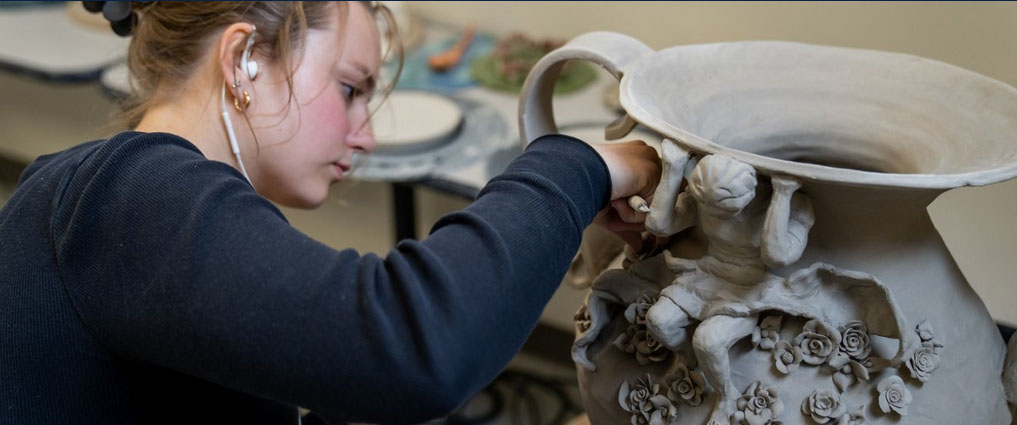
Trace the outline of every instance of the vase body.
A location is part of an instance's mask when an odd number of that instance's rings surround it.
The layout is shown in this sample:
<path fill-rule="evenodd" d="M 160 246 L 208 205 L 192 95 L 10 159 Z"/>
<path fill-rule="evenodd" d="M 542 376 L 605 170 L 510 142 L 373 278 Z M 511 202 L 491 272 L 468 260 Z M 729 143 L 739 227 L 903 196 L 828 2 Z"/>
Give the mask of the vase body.
<path fill-rule="evenodd" d="M 777 180 L 794 182 L 798 222 L 808 233 L 789 262 L 756 264 L 773 290 L 744 303 L 722 285 L 708 283 L 724 273 L 703 272 L 706 257 L 737 257 L 717 247 L 732 246 L 727 237 L 742 241 L 738 248 L 754 248 L 772 232 L 743 226 L 745 235 L 725 236 L 700 213 L 686 229 L 671 231 L 667 250 L 629 258 L 624 269 L 606 270 L 594 281 L 588 301 L 577 315 L 577 343 L 573 350 L 585 407 L 593 424 L 825 424 L 1011 424 L 1004 379 L 1006 348 L 991 316 L 963 277 L 925 210 L 939 194 L 954 187 L 989 184 L 1017 176 L 1017 89 L 944 63 L 906 55 L 776 42 L 749 42 L 677 47 L 655 52 L 633 39 L 613 33 L 593 33 L 579 37 L 538 63 L 525 84 L 519 110 L 523 143 L 555 130 L 549 90 L 563 60 L 594 60 L 620 79 L 620 100 L 628 114 L 606 130 L 617 139 L 640 123 L 673 142 L 671 167 L 688 167 L 671 175 L 674 195 L 691 190 L 678 185 L 713 155 L 747 168 L 758 182 L 757 199 L 776 193 Z M 679 292 L 709 307 L 697 312 L 676 300 L 683 336 L 665 343 L 667 332 L 646 309 Z M 736 332 L 724 360 L 702 358 L 721 327 L 701 325 L 714 316 L 736 316 L 746 328 Z M 650 211 L 677 210 L 674 197 L 657 190 Z M 688 291 L 705 274 L 707 285 Z M 811 282 L 808 296 L 800 291 L 802 281 Z M 689 267 L 697 268 L 700 278 L 690 278 Z M 700 209 L 707 205 L 693 192 Z"/>
<path fill-rule="evenodd" d="M 984 305 L 965 280 L 934 227 L 925 209 L 936 193 L 807 184 L 800 190 L 812 197 L 817 222 L 810 233 L 809 244 L 800 260 L 782 271 L 787 272 L 821 262 L 874 275 L 892 291 L 905 319 L 913 326 L 926 319 L 932 324 L 944 346 L 939 354 L 941 361 L 927 382 L 908 386 L 913 398 L 905 417 L 879 412 L 876 387 L 881 378 L 897 373 L 907 376 L 907 370 L 888 370 L 849 387 L 839 398 L 849 408 L 863 407 L 867 424 L 1011 424 L 1010 412 L 1005 399 L 1001 377 L 1005 344 Z M 628 424 L 632 415 L 618 407 L 618 388 L 626 381 L 649 374 L 663 380 L 670 365 L 666 362 L 640 365 L 632 354 L 621 351 L 612 344 L 627 326 L 622 305 L 613 309 L 612 323 L 591 347 L 590 358 L 598 367 L 596 371 L 576 367 L 584 403 L 592 424 Z M 800 412 L 801 403 L 815 390 L 835 388 L 831 373 L 822 367 L 800 367 L 795 373 L 784 375 L 774 369 L 773 352 L 754 348 L 748 337 L 731 348 L 733 386 L 743 390 L 756 380 L 777 387 L 786 406 L 779 419 L 785 424 L 816 424 Z M 709 394 L 700 406 L 679 406 L 675 424 L 706 424 L 711 402 Z M 672 276 L 658 267 L 656 275 L 663 288 Z M 654 274 L 652 270 L 632 277 L 634 286 Z M 791 341 L 797 333 L 784 331 L 780 339 Z"/>

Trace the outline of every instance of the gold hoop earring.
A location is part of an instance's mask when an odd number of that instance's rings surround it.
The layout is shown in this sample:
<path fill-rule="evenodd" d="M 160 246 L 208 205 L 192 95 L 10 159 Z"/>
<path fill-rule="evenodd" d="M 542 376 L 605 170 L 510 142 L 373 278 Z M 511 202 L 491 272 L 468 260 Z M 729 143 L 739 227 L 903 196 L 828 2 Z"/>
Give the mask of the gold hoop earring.
<path fill-rule="evenodd" d="M 245 111 L 251 102 L 251 98 L 249 94 L 246 90 L 243 90 L 243 105 L 241 106 L 239 97 L 234 96 L 234 106 L 237 111 L 241 112 Z"/>

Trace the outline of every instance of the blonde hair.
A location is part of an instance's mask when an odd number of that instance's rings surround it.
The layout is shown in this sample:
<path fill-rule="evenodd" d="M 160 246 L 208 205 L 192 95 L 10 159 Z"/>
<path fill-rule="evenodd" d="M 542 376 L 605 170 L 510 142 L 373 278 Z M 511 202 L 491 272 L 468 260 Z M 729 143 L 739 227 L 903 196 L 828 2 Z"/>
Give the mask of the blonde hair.
<path fill-rule="evenodd" d="M 326 27 L 335 14 L 331 7 L 338 7 L 341 19 L 347 18 L 349 6 L 347 2 L 226 1 L 222 2 L 132 2 L 132 7 L 140 15 L 133 27 L 127 62 L 132 80 L 132 92 L 123 103 L 121 122 L 129 128 L 135 128 L 149 108 L 180 92 L 181 87 L 191 76 L 209 49 L 213 34 L 234 23 L 244 22 L 256 25 L 257 35 L 253 49 L 269 61 L 283 69 L 292 101 L 293 91 L 293 61 L 302 47 L 308 29 L 317 29 Z M 403 53 L 394 19 L 388 9 L 373 2 L 363 2 L 373 14 L 384 19 L 388 44 L 399 60 L 393 81 L 385 91 L 390 91 L 402 69 Z"/>

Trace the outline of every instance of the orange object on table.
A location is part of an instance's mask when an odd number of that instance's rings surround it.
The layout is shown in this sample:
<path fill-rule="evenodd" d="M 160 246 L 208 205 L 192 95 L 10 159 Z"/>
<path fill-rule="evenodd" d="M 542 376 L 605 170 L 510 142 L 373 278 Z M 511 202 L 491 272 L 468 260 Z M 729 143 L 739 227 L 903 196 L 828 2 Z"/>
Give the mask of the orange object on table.
<path fill-rule="evenodd" d="M 433 55 L 429 57 L 428 64 L 433 71 L 439 72 L 443 72 L 453 68 L 459 63 L 463 55 L 474 39 L 475 31 L 475 26 L 471 24 L 465 28 L 463 36 L 449 49 Z"/>

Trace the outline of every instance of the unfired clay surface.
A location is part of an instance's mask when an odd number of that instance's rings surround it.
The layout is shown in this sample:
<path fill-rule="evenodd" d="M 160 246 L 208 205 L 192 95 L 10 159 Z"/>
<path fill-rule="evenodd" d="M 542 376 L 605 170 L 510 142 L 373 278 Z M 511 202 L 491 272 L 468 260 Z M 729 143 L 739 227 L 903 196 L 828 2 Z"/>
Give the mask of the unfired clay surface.
<path fill-rule="evenodd" d="M 950 257 L 925 209 L 941 192 L 957 186 L 991 184 L 1017 175 L 1017 89 L 968 71 L 928 59 L 891 53 L 778 42 L 744 42 L 675 47 L 655 52 L 628 36 L 591 32 L 543 58 L 528 78 L 520 104 L 520 129 L 525 142 L 555 131 L 549 89 L 563 60 L 594 60 L 620 79 L 620 101 L 628 114 L 605 131 L 613 139 L 640 123 L 662 134 L 663 176 L 649 208 L 646 224 L 654 238 L 639 253 L 610 246 L 611 238 L 584 239 L 584 255 L 624 256 L 621 268 L 615 258 L 583 258 L 592 281 L 587 302 L 578 311 L 573 351 L 586 407 L 592 424 L 1009 424 L 1017 377 L 1013 352 L 1004 369 L 1005 347 L 991 318 Z"/>

